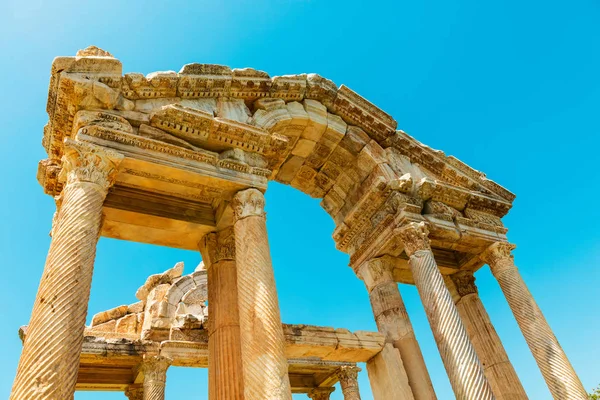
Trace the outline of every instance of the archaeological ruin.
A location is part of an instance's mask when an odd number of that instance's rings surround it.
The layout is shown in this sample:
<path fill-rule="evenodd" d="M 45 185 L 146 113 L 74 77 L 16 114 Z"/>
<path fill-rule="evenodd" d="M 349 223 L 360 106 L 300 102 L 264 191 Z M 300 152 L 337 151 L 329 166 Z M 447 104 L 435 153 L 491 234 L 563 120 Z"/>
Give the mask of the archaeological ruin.
<path fill-rule="evenodd" d="M 164 400 L 167 369 L 171 366 L 208 368 L 208 393 L 211 400 L 290 400 L 293 393 L 304 393 L 313 400 L 328 399 L 338 381 L 345 400 L 358 400 L 357 363 L 364 363 L 375 400 L 437 399 L 397 283 L 416 285 L 456 399 L 466 400 L 528 398 L 479 297 L 473 273 L 487 264 L 498 282 L 554 399 L 587 399 L 584 388 L 514 264 L 502 219 L 509 211 L 515 195 L 461 161 L 429 147 L 398 129 L 396 120 L 353 91 L 313 73 L 272 77 L 261 71 L 206 64 L 187 64 L 179 72 L 123 73 L 121 61 L 93 45 L 71 57 L 57 57 L 52 63 L 47 108 L 49 118 L 41 141 L 49 157 L 39 163 L 37 180 L 56 203 L 49 252 L 29 323 L 19 331 L 24 344 L 10 400 L 71 400 L 75 390 L 122 391 L 129 399 Z M 368 292 L 378 333 L 308 325 L 287 325 L 281 320 L 265 221 L 265 193 L 269 180 L 285 183 L 317 199 L 336 224 L 333 234 L 337 249 L 349 255 L 351 267 Z M 137 303 L 119 306 L 95 315 L 90 326 L 85 327 L 97 242 L 100 236 L 201 252 L 202 262 L 193 273 L 184 276 L 182 263 L 148 279 L 136 292 Z"/>

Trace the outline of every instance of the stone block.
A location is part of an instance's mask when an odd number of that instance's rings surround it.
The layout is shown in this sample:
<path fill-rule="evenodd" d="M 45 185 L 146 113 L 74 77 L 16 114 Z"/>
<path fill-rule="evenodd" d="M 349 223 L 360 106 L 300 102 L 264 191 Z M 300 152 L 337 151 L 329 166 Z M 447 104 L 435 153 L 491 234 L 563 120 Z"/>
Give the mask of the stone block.
<path fill-rule="evenodd" d="M 316 142 L 306 139 L 300 138 L 297 142 L 295 146 L 292 151 L 292 154 L 303 158 L 307 158 L 313 151 L 315 147 Z"/>

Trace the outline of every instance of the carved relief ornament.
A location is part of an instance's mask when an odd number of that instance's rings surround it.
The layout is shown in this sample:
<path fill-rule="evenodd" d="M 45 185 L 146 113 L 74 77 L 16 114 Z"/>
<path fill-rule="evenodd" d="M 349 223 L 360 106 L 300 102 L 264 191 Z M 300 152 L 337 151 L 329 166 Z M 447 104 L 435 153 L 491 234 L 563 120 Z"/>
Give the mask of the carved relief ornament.
<path fill-rule="evenodd" d="M 477 293 L 477 287 L 475 283 L 475 278 L 472 272 L 468 271 L 461 271 L 454 274 L 450 275 L 451 280 L 455 285 L 460 298 L 469 294 Z"/>
<path fill-rule="evenodd" d="M 430 245 L 430 241 L 428 237 L 429 231 L 425 223 L 423 222 L 418 223 L 412 222 L 407 225 L 396 230 L 400 240 L 404 245 L 405 251 L 410 258 L 415 252 L 423 250 L 431 250 Z"/>
<path fill-rule="evenodd" d="M 336 372 L 337 375 L 343 388 L 347 388 L 349 389 L 358 386 L 357 380 L 358 374 L 361 370 L 361 368 L 354 366 L 341 366 Z"/>
<path fill-rule="evenodd" d="M 213 232 L 205 235 L 200 244 L 200 248 L 203 258 L 206 258 L 208 266 L 223 260 L 235 260 L 236 256 L 235 249 L 235 237 L 232 226 L 218 232 Z"/>
<path fill-rule="evenodd" d="M 166 372 L 172 361 L 170 358 L 162 356 L 152 356 L 148 357 L 145 357 L 142 363 L 141 368 L 144 375 L 144 381 L 148 383 L 152 382 L 152 384 L 162 383 L 163 385 L 166 381 Z"/>
<path fill-rule="evenodd" d="M 264 217 L 265 215 L 264 209 L 265 205 L 265 199 L 263 194 L 257 189 L 251 188 L 239 192 L 235 195 L 231 203 L 233 210 L 235 219 L 238 220 L 252 216 L 259 216 Z"/>
<path fill-rule="evenodd" d="M 59 180 L 66 181 L 67 185 L 78 182 L 84 182 L 96 184 L 106 190 L 114 183 L 119 165 L 124 157 L 122 154 L 98 146 L 83 142 L 80 142 L 67 138 L 64 143 L 64 154 L 62 160 L 62 169 L 60 173 Z"/>
<path fill-rule="evenodd" d="M 480 259 L 489 265 L 492 272 L 495 275 L 509 268 L 515 267 L 514 266 L 513 258 L 511 253 L 516 247 L 516 245 L 506 242 L 496 242 L 487 248 L 484 252 L 479 255 Z"/>
<path fill-rule="evenodd" d="M 506 242 L 496 242 L 487 248 L 480 256 L 483 261 L 490 265 L 495 264 L 504 259 L 511 259 L 512 255 L 511 253 L 516 247 L 516 245 Z"/>
<path fill-rule="evenodd" d="M 332 387 L 321 387 L 319 388 L 314 388 L 310 390 L 307 394 L 308 397 L 313 400 L 326 400 L 330 399 L 330 397 L 331 393 L 336 389 Z"/>

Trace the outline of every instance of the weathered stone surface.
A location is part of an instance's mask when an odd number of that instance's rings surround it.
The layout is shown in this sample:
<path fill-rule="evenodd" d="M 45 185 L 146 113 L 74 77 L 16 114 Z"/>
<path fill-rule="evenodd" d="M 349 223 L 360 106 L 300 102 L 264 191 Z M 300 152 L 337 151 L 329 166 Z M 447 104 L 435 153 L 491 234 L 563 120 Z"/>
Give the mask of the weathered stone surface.
<path fill-rule="evenodd" d="M 177 73 L 172 71 L 122 75 L 122 64 L 109 53 L 92 46 L 73 57 L 57 57 L 52 64 L 47 110 L 49 117 L 42 140 L 49 157 L 38 164 L 38 182 L 58 203 L 52 231 L 53 241 L 40 291 L 34 312 L 11 400 L 32 399 L 30 382 L 39 381 L 46 368 L 55 368 L 57 360 L 70 364 L 49 380 L 48 397 L 71 398 L 76 379 L 79 336 L 83 333 L 97 335 L 94 349 L 108 358 L 121 344 L 135 361 L 122 369 L 134 372 L 142 357 L 173 356 L 178 365 L 206 365 L 211 352 L 211 387 L 233 389 L 227 392 L 211 390 L 210 399 L 239 397 L 290 398 L 289 390 L 329 388 L 338 380 L 332 371 L 347 363 L 371 360 L 368 367 L 377 400 L 391 392 L 409 398 L 406 381 L 416 399 L 435 397 L 418 388 L 415 379 L 427 375 L 415 367 L 417 346 L 394 280 L 417 284 L 457 396 L 487 398 L 490 394 L 448 301 L 449 294 L 441 289 L 442 275 L 459 277 L 459 271 L 474 271 L 483 266 L 491 243 L 505 243 L 507 230 L 500 219 L 510 210 L 514 195 L 459 160 L 423 144 L 397 128 L 393 118 L 356 93 L 315 74 L 272 77 L 262 71 L 207 64 L 188 64 Z M 334 221 L 336 248 L 348 253 L 355 272 L 367 261 L 386 255 L 400 258 L 393 269 L 375 278 L 377 270 L 365 274 L 375 317 L 382 335 L 306 326 L 281 327 L 264 226 L 264 191 L 269 180 L 278 180 L 319 199 Z M 137 294 L 141 302 L 96 314 L 92 327 L 83 330 L 82 318 L 97 235 L 194 250 L 202 238 L 212 232 L 220 232 L 235 225 L 236 240 L 216 242 L 220 250 L 203 254 L 206 267 L 183 277 L 180 269 L 150 277 Z M 581 384 L 542 317 L 520 323 L 554 396 L 562 396 L 555 374 L 545 364 L 561 365 L 567 376 L 569 395 L 582 395 Z M 533 301 L 518 294 L 515 275 L 505 261 L 490 260 L 517 316 Z M 69 301 L 70 291 L 59 292 L 56 303 L 65 308 L 54 321 L 46 307 L 60 279 L 68 279 L 79 302 Z M 213 291 L 214 320 L 209 319 L 207 273 L 228 287 Z M 74 203 L 72 185 L 97 187 L 102 201 L 90 192 Z M 89 229 L 81 236 L 64 222 L 66 211 Z M 315 358 L 291 363 L 303 373 L 288 375 L 285 361 L 290 355 Z M 471 326 L 485 326 L 485 315 L 468 306 Z M 398 229 L 418 222 L 426 222 L 431 237 L 423 238 L 424 229 Z M 486 372 L 493 380 L 503 374 L 498 362 Z M 240 262 L 232 259 L 232 243 L 244 252 Z M 456 292 L 465 298 L 473 295 L 462 281 Z M 119 387 L 121 391 L 140 382 L 133 376 Z M 238 367 L 230 356 L 236 347 L 241 348 Z M 239 293 L 239 306 L 228 300 L 229 293 Z M 61 332 L 50 332 L 47 346 L 41 337 L 58 325 Z M 222 278 L 209 269 L 224 264 Z M 312 374 L 305 375 L 302 362 L 314 369 Z M 470 365 L 470 372 L 458 371 L 456 365 Z M 476 334 L 475 347 L 488 340 Z M 232 307 L 240 310 L 239 319 L 228 312 Z M 237 378 L 228 381 L 230 369 L 237 371 Z M 231 292 L 232 276 L 241 279 Z M 69 276 L 60 271 L 80 268 Z M 77 343 L 67 350 L 62 342 Z M 314 372 L 324 367 L 328 373 Z"/>

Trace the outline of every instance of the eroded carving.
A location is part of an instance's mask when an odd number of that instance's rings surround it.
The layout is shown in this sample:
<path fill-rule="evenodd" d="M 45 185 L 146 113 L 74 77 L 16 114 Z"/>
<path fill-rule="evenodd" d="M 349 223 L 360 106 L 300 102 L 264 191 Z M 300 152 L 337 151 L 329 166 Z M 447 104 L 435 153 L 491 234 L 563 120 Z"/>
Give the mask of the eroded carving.
<path fill-rule="evenodd" d="M 264 209 L 265 205 L 265 199 L 263 194 L 259 190 L 251 188 L 237 193 L 232 200 L 232 206 L 235 218 L 239 220 L 251 216 L 259 216 L 264 217 L 265 215 Z"/>

